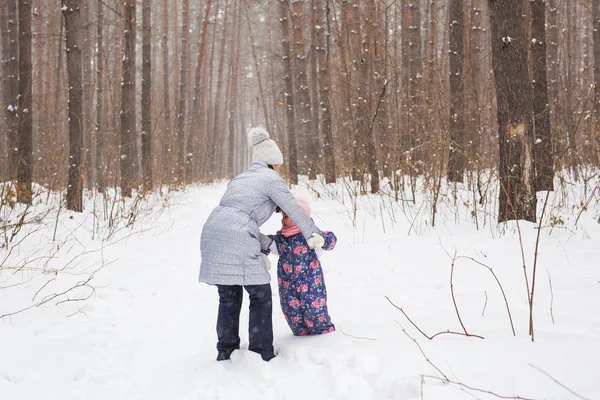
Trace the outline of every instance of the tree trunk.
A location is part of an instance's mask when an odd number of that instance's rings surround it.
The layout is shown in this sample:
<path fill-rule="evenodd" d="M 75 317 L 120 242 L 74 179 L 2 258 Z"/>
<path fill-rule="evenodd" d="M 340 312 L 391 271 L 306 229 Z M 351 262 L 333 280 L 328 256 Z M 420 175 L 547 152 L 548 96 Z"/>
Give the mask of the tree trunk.
<path fill-rule="evenodd" d="M 230 36 L 230 32 L 227 25 L 230 12 L 229 3 L 225 3 L 223 12 L 223 19 L 221 23 L 221 31 L 219 59 L 217 70 L 217 75 L 215 99 L 213 103 L 213 120 L 211 134 L 211 140 L 210 153 L 212 157 L 211 170 L 215 178 L 221 177 L 224 164 L 222 161 L 224 152 L 224 141 L 226 129 L 224 129 L 225 123 L 223 116 L 224 105 L 228 102 L 223 102 L 224 92 L 224 87 L 223 78 L 225 70 L 225 55 L 227 52 L 227 45 Z"/>
<path fill-rule="evenodd" d="M 185 183 L 185 169 L 184 165 L 185 155 L 185 130 L 187 90 L 188 90 L 187 73 L 189 53 L 189 0 L 183 0 L 182 5 L 181 43 L 181 55 L 179 81 L 179 100 L 177 114 L 176 145 L 176 171 L 177 183 L 181 185 Z"/>
<path fill-rule="evenodd" d="M 350 53 L 349 57 L 351 61 L 352 71 L 352 81 L 356 86 L 351 88 L 353 93 L 351 104 L 354 108 L 355 134 L 353 142 L 354 146 L 353 179 L 359 181 L 364 185 L 365 183 L 367 168 L 367 157 L 368 147 L 367 134 L 369 127 L 369 118 L 367 106 L 367 97 L 368 63 L 367 54 L 363 54 L 363 37 L 360 6 L 360 0 L 352 0 L 348 14 L 348 26 L 350 37 Z"/>
<path fill-rule="evenodd" d="M 19 120 L 18 106 L 19 88 L 19 83 L 18 79 L 19 71 L 19 41 L 17 19 L 17 0 L 6 0 L 6 9 L 0 9 L 2 49 L 2 63 L 1 61 L 3 81 L 2 82 L 5 118 L 7 133 L 8 161 L 7 168 L 7 178 L 14 181 L 17 177 L 18 163 L 18 142 Z"/>
<path fill-rule="evenodd" d="M 422 161 L 423 157 L 423 151 L 421 147 L 424 143 L 421 137 L 420 120 L 420 101 L 419 94 L 421 83 L 422 70 L 421 53 L 420 4 L 410 2 L 406 9 L 409 26 L 408 29 L 408 53 L 409 93 L 410 97 L 409 110 L 409 134 L 411 142 L 412 167 L 415 172 L 421 173 L 423 169 Z"/>
<path fill-rule="evenodd" d="M 228 89 L 228 135 L 226 154 L 227 154 L 225 176 L 230 179 L 235 176 L 235 172 L 236 138 L 237 101 L 239 68 L 241 31 L 241 10 L 238 9 L 239 1 L 236 1 L 233 8 L 233 32 L 230 51 Z"/>
<path fill-rule="evenodd" d="M 314 179 L 317 173 L 323 171 L 321 151 L 321 143 L 322 133 L 320 129 L 319 95 L 318 74 L 318 52 L 323 50 L 322 38 L 319 38 L 320 32 L 323 32 L 324 28 L 322 21 L 322 11 L 320 1 L 316 0 L 310 0 L 310 37 L 309 66 L 310 76 L 309 83 L 311 106 L 310 104 L 311 116 L 310 135 L 313 139 L 308 143 L 310 169 L 309 170 L 309 179 Z M 318 21 L 317 15 L 321 12 L 321 21 Z M 321 50 L 317 41 L 321 40 Z"/>
<path fill-rule="evenodd" d="M 321 27 L 316 33 L 316 55 L 318 63 L 319 106 L 321 113 L 321 119 L 320 126 L 323 140 L 324 170 L 326 183 L 335 183 L 336 179 L 336 165 L 334 153 L 334 147 L 331 123 L 330 87 L 331 81 L 329 73 L 330 55 L 330 44 L 329 40 L 331 32 L 329 21 L 329 0 L 316 0 L 314 6 L 316 10 L 315 20 L 315 25 Z M 326 15 L 323 19 L 323 11 Z M 324 30 L 326 25 L 327 31 Z"/>
<path fill-rule="evenodd" d="M 383 176 L 391 178 L 393 174 L 392 165 L 392 156 L 393 148 L 392 143 L 393 137 L 391 133 L 392 125 L 390 119 L 390 106 L 392 97 L 387 87 L 391 78 L 388 74 L 388 69 L 389 25 L 387 8 L 381 2 L 377 2 L 373 9 L 374 17 L 373 23 L 374 35 L 373 51 L 374 57 L 374 89 L 372 95 L 375 102 L 375 107 L 377 114 L 373 116 L 376 124 L 376 134 L 373 135 L 373 145 L 372 158 L 377 167 L 376 160 L 380 160 L 379 164 L 381 168 Z"/>
<path fill-rule="evenodd" d="M 279 0 L 281 30 L 282 36 L 282 56 L 285 86 L 286 112 L 286 117 L 288 137 L 288 154 L 289 178 L 292 184 L 298 184 L 298 166 L 296 140 L 295 119 L 295 100 L 291 62 L 291 56 L 290 41 L 291 37 L 290 30 L 288 5 L 286 0 Z"/>
<path fill-rule="evenodd" d="M 190 155 L 186 161 L 186 176 L 188 180 L 192 178 L 192 171 L 197 171 L 196 167 L 201 163 L 197 156 L 200 148 L 200 138 L 206 139 L 207 132 L 206 128 L 207 126 L 206 121 L 202 118 L 201 105 L 204 101 L 203 80 L 203 73 L 206 56 L 208 25 L 209 17 L 212 4 L 212 0 L 207 0 L 205 5 L 204 14 L 202 19 L 198 42 L 198 50 L 194 80 L 194 93 L 192 107 L 192 128 L 188 137 L 188 155 Z M 205 160 L 209 155 L 205 153 L 202 155 Z"/>
<path fill-rule="evenodd" d="M 593 43 L 594 65 L 595 99 L 595 104 L 594 106 L 597 131 L 600 130 L 600 2 L 596 0 L 592 0 L 592 12 L 593 34 Z"/>
<path fill-rule="evenodd" d="M 69 161 L 67 194 L 66 199 L 67 209 L 79 212 L 83 211 L 82 199 L 83 179 L 84 170 L 82 163 L 83 139 L 83 101 L 81 35 L 81 0 L 62 0 L 62 10 L 65 22 L 66 44 L 66 55 L 69 93 L 68 109 L 69 131 Z"/>
<path fill-rule="evenodd" d="M 267 131 L 271 134 L 276 133 L 271 131 L 271 122 L 267 110 L 266 98 L 264 88 L 260 63 L 257 56 L 256 51 L 255 39 L 249 14 L 248 6 L 248 2 L 244 0 L 244 11 L 246 23 L 248 29 L 249 37 L 254 64 L 254 68 L 257 79 L 258 86 L 259 90 L 259 103 L 263 111 L 263 114 Z M 269 62 L 269 67 L 271 64 Z"/>
<path fill-rule="evenodd" d="M 124 0 L 124 16 L 123 47 L 121 92 L 121 133 L 120 137 L 121 153 L 120 161 L 121 175 L 121 187 L 122 195 L 128 197 L 132 197 L 132 190 L 136 183 L 137 179 L 136 122 L 135 68 L 136 50 L 136 4 L 135 0 Z"/>
<path fill-rule="evenodd" d="M 298 139 L 298 151 L 300 155 L 299 172 L 306 173 L 311 177 L 315 176 L 316 165 L 319 152 L 318 132 L 311 131 L 311 104 L 307 76 L 307 58 L 305 52 L 304 34 L 305 18 L 304 19 L 305 4 L 305 0 L 295 0 L 291 2 L 292 4 L 292 12 L 294 28 L 294 49 L 295 53 L 294 64 L 294 79 L 295 97 L 297 101 L 295 123 L 296 121 L 296 136 Z"/>
<path fill-rule="evenodd" d="M 465 145 L 466 141 L 465 128 L 465 114 L 466 114 L 464 97 L 465 93 L 464 88 L 464 60 L 465 56 L 464 52 L 463 29 L 463 0 L 450 0 L 449 8 L 450 32 L 450 39 L 449 44 L 450 48 L 449 55 L 450 77 L 449 75 L 450 89 L 450 139 L 447 175 L 449 181 L 454 182 L 463 182 L 467 161 Z"/>
<path fill-rule="evenodd" d="M 525 28 L 521 0 L 489 0 L 492 40 L 492 52 L 493 68 L 496 84 L 498 132 L 500 155 L 499 171 L 500 179 L 499 209 L 498 222 L 521 219 L 536 222 L 536 203 L 534 171 L 532 112 L 529 91 L 530 87 L 527 69 L 527 48 Z"/>
<path fill-rule="evenodd" d="M 558 132 L 560 128 L 560 115 L 559 96 L 559 61 L 558 56 L 559 52 L 558 37 L 559 35 L 557 10 L 557 2 L 560 0 L 547 0 L 548 9 L 547 10 L 547 64 L 548 91 L 549 97 L 549 108 L 551 135 L 554 139 L 552 143 L 552 152 L 555 153 L 559 147 L 558 144 L 559 137 Z M 557 170 L 561 168 L 561 161 L 559 156 L 555 160 Z"/>
<path fill-rule="evenodd" d="M 340 121 L 338 130 L 341 138 L 342 137 L 351 139 L 342 141 L 346 146 L 342 148 L 342 165 L 346 174 L 350 171 L 353 179 L 358 181 L 358 171 L 356 167 L 357 157 L 355 115 L 355 105 L 353 102 L 354 93 L 353 80 L 354 76 L 353 53 L 353 35 L 355 34 L 353 30 L 354 23 L 351 8 L 350 0 L 342 0 L 340 7 L 341 25 L 338 29 L 338 39 L 337 41 L 340 55 L 341 95 L 343 103 L 337 119 Z"/>
<path fill-rule="evenodd" d="M 142 174 L 143 190 L 150 191 L 153 185 L 152 166 L 152 129 L 151 106 L 151 93 L 152 81 L 151 64 L 152 55 L 151 44 L 152 40 L 151 35 L 151 0 L 143 0 L 142 20 L 142 78 L 141 107 L 142 129 L 141 136 L 142 168 Z"/>
<path fill-rule="evenodd" d="M 379 38 L 377 16 L 377 6 L 375 0 L 368 0 L 366 5 L 367 9 L 366 13 L 363 44 L 366 51 L 363 57 L 366 62 L 363 62 L 363 76 L 368 77 L 366 91 L 364 92 L 368 101 L 366 106 L 368 121 L 368 128 L 365 132 L 367 166 L 370 177 L 371 193 L 376 193 L 380 190 L 379 174 L 377 166 L 377 160 L 374 142 L 375 128 L 376 121 L 380 116 L 380 111 L 386 107 L 382 106 L 385 96 L 385 91 L 387 82 L 383 82 L 385 77 L 381 77 L 377 70 L 377 59 L 379 55 L 377 50 Z"/>
<path fill-rule="evenodd" d="M 534 133 L 535 143 L 534 147 L 536 180 L 536 191 L 553 190 L 554 167 L 553 162 L 553 148 L 550 123 L 548 89 L 546 63 L 546 25 L 545 11 L 546 3 L 542 0 L 531 0 L 531 21 L 532 25 L 531 56 L 533 95 Z"/>
<path fill-rule="evenodd" d="M 18 37 L 19 95 L 18 100 L 19 122 L 19 128 L 17 140 L 17 202 L 25 204 L 31 204 L 32 200 L 32 176 L 33 164 L 32 147 L 33 129 L 32 125 L 33 121 L 32 84 L 32 55 L 31 51 L 32 43 L 32 0 L 20 0 L 18 3 Z"/>
<path fill-rule="evenodd" d="M 163 100 L 163 104 L 162 109 L 164 121 L 163 120 L 164 127 L 162 135 L 162 139 L 163 145 L 161 151 L 161 157 L 163 161 L 163 167 L 166 172 L 163 182 L 170 183 L 172 178 L 172 146 L 170 145 L 172 141 L 171 128 L 170 97 L 170 86 L 169 79 L 171 67 L 169 63 L 169 4 L 168 0 L 162 0 L 162 53 L 163 75 L 163 88 L 162 92 Z"/>
<path fill-rule="evenodd" d="M 484 52 L 482 48 L 484 41 L 484 34 L 485 30 L 483 21 L 482 0 L 471 0 L 470 26 L 466 26 L 467 29 L 471 28 L 468 42 L 470 57 L 470 76 L 472 91 L 471 98 L 474 118 L 472 122 L 474 125 L 472 131 L 474 136 L 470 138 L 471 142 L 469 154 L 472 158 L 472 162 L 476 164 L 476 169 L 479 171 L 482 167 L 482 156 L 484 153 L 482 146 L 482 138 L 484 130 L 489 129 L 485 127 L 485 105 L 485 92 L 484 87 L 486 74 L 483 72 L 487 70 L 484 66 Z"/>
<path fill-rule="evenodd" d="M 103 193 L 106 188 L 105 171 L 106 173 L 105 152 L 105 137 L 104 132 L 106 132 L 104 128 L 103 92 L 104 58 L 104 49 L 103 26 L 104 22 L 103 15 L 103 0 L 97 0 L 97 33 L 96 46 L 97 50 L 96 55 L 96 130 L 96 183 L 98 192 Z"/>
<path fill-rule="evenodd" d="M 79 18 L 80 34 L 79 44 L 81 48 L 82 78 L 82 98 L 93 100 L 94 90 L 94 73 L 93 68 L 92 55 L 95 49 L 92 38 L 93 36 L 91 13 L 92 1 L 78 1 L 81 5 L 80 17 Z M 82 104 L 82 120 L 80 125 L 83 139 L 83 147 L 81 171 L 84 181 L 85 187 L 90 188 L 93 186 L 93 169 L 94 159 L 92 149 L 92 129 L 93 101 L 87 101 Z"/>

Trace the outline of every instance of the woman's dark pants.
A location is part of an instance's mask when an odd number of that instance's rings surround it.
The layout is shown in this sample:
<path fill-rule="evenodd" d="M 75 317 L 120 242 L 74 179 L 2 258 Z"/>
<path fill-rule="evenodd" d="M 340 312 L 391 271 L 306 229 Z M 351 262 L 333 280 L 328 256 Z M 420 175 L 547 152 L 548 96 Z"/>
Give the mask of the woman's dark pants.
<path fill-rule="evenodd" d="M 249 295 L 250 302 L 249 327 L 249 350 L 260 354 L 264 361 L 268 361 L 275 357 L 273 345 L 272 310 L 272 297 L 270 284 L 262 285 L 217 285 L 219 296 L 219 306 L 217 324 L 218 341 L 217 345 L 218 355 L 217 360 L 228 360 L 232 352 L 240 347 L 239 322 L 244 288 Z"/>

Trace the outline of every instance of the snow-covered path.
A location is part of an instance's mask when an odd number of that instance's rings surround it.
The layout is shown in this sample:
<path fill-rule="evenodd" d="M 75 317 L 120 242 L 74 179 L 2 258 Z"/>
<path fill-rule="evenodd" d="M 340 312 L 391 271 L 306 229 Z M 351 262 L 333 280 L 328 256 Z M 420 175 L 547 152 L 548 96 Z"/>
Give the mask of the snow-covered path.
<path fill-rule="evenodd" d="M 512 231 L 497 239 L 485 229 L 478 231 L 470 224 L 447 223 L 419 235 L 407 235 L 410 223 L 399 218 L 396 224 L 360 213 L 355 230 L 344 204 L 322 200 L 312 204 L 318 226 L 336 232 L 339 246 L 323 258 L 331 314 L 338 331 L 318 337 L 293 337 L 279 310 L 275 278 L 273 284 L 275 345 L 279 356 L 267 364 L 248 350 L 235 352 L 230 362 L 215 362 L 217 294 L 215 288 L 197 283 L 200 227 L 224 189 L 224 185 L 192 190 L 151 219 L 140 222 L 138 232 L 82 257 L 76 268 L 82 271 L 105 265 L 94 278 L 95 294 L 84 302 L 70 302 L 55 306 L 47 304 L 0 321 L 0 399 L 128 399 L 447 399 L 494 398 L 488 394 L 441 382 L 441 378 L 502 395 L 541 399 L 577 399 L 568 389 L 587 399 L 600 398 L 600 268 L 600 227 L 591 215 L 583 217 L 579 232 L 542 237 L 535 307 L 536 342 L 532 343 L 527 335 L 528 309 L 518 237 Z M 459 313 L 468 332 L 486 339 L 453 335 L 441 335 L 429 341 L 385 297 L 400 307 L 429 335 L 446 330 L 462 332 L 450 291 L 451 253 L 456 255 L 472 257 L 494 268 L 506 294 L 517 335 L 513 336 L 501 291 L 489 270 L 465 258 L 455 259 L 454 288 Z M 18 308 L 40 288 L 40 280 L 34 276 L 29 284 L 0 292 L 0 315 Z M 72 251 L 56 258 L 52 263 L 69 262 L 80 246 L 87 249 L 98 248 L 90 234 L 78 236 Z M 536 232 L 531 225 L 521 225 L 530 269 Z M 73 226 L 91 224 L 84 216 L 64 217 L 58 231 L 73 231 Z M 247 302 L 242 313 L 242 348 L 247 347 Z M 272 233 L 280 226 L 276 215 L 261 230 Z M 46 246 L 46 242 L 38 239 L 22 246 Z M 21 271 L 22 281 L 32 277 Z M 569 388 L 562 387 L 543 372 Z"/>

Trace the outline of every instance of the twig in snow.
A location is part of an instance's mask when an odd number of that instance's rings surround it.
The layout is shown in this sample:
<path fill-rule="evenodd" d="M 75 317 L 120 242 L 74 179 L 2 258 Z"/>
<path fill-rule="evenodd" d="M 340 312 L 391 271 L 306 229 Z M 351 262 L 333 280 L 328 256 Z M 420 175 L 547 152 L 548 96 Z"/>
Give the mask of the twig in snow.
<path fill-rule="evenodd" d="M 535 369 L 545 375 L 557 384 L 572 394 L 580 399 L 585 400 L 592 400 L 578 394 L 557 380 L 549 374 L 538 367 L 535 366 L 529 363 L 528 364 L 529 366 Z"/>
<path fill-rule="evenodd" d="M 553 292 L 551 276 L 548 270 L 546 270 L 548 275 L 550 290 L 551 295 L 550 304 L 550 311 L 551 319 L 554 325 L 555 322 L 553 314 Z"/>
<path fill-rule="evenodd" d="M 413 337 L 408 334 L 403 326 L 397 321 L 396 321 L 401 328 L 403 333 L 413 341 L 416 345 L 423 356 L 429 364 L 443 376 L 446 381 L 450 381 L 447 377 L 436 365 L 432 363 L 422 349 L 418 342 Z"/>
<path fill-rule="evenodd" d="M 538 399 L 529 398 L 516 395 L 514 396 L 506 396 L 498 394 L 488 390 L 476 388 L 465 384 L 460 382 L 455 381 L 430 375 L 423 375 L 425 377 L 437 380 L 446 383 L 456 385 L 463 388 L 477 392 L 482 393 L 488 394 L 495 397 L 503 399 L 524 400 L 536 400 Z M 588 398 L 584 400 L 589 400 Z"/>
<path fill-rule="evenodd" d="M 484 291 L 485 297 L 485 301 L 484 306 L 482 312 L 482 317 L 484 316 L 485 310 L 487 305 L 488 299 L 487 291 Z"/>
<path fill-rule="evenodd" d="M 456 335 L 472 337 L 476 337 L 484 340 L 484 337 L 478 335 L 472 334 L 467 334 L 460 332 L 456 332 L 448 330 L 439 332 L 431 336 L 428 335 L 421 330 L 410 318 L 403 309 L 394 304 L 387 296 L 384 296 L 390 303 L 393 306 L 398 309 L 417 330 L 424 336 L 428 339 L 431 340 L 439 335 L 446 334 L 452 334 Z"/>
<path fill-rule="evenodd" d="M 491 273 L 495 279 L 500 289 L 504 299 L 512 331 L 514 336 L 516 336 L 516 332 L 515 331 L 513 322 L 512 317 L 509 306 L 505 293 L 501 284 L 498 278 L 491 267 L 471 257 L 463 256 L 458 256 L 457 259 L 462 258 L 468 259 L 483 267 L 487 268 Z"/>
<path fill-rule="evenodd" d="M 531 337 L 532 343 L 534 340 L 534 333 L 533 310 L 533 305 L 534 295 L 536 276 L 538 255 L 538 251 L 540 238 L 541 226 L 549 197 L 550 191 L 547 191 L 546 197 L 544 203 L 540 216 L 536 238 L 534 255 L 532 276 L 531 283 L 531 290 L 529 298 L 530 303 L 529 306 L 529 333 Z"/>
<path fill-rule="evenodd" d="M 359 337 L 344 333 L 340 327 L 337 328 L 343 335 L 351 337 L 355 339 L 362 340 L 369 340 L 376 341 L 376 339 L 367 337 Z"/>
<path fill-rule="evenodd" d="M 453 276 L 454 268 L 456 257 L 456 249 L 452 258 L 451 266 L 450 279 L 450 286 L 451 294 L 453 302 L 457 317 L 461 326 L 462 327 L 465 334 L 465 335 L 469 336 L 469 334 L 466 329 L 460 316 L 454 293 L 453 282 Z"/>

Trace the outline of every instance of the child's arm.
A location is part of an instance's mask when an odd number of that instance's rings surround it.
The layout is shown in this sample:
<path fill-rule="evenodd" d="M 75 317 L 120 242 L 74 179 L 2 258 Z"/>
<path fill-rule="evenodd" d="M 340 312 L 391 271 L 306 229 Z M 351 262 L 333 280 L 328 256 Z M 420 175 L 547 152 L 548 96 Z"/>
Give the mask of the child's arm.
<path fill-rule="evenodd" d="M 267 235 L 273 239 L 269 247 L 269 251 L 278 256 L 280 255 L 278 248 L 277 237 L 277 235 Z"/>
<path fill-rule="evenodd" d="M 325 244 L 322 247 L 323 250 L 333 250 L 336 244 L 337 240 L 337 239 L 334 233 L 329 231 L 324 231 L 323 230 L 322 235 L 325 240 Z"/>
<path fill-rule="evenodd" d="M 269 255 L 271 246 L 274 242 L 274 238 L 273 235 L 265 235 L 261 233 L 259 233 L 259 240 L 261 248 L 261 252 L 267 255 Z"/>
<path fill-rule="evenodd" d="M 264 235 L 261 233 L 260 235 L 261 251 L 263 254 L 268 255 L 272 253 L 275 255 L 279 255 L 278 247 L 277 242 L 277 236 L 275 235 Z"/>

